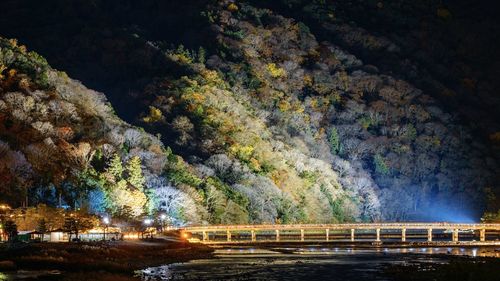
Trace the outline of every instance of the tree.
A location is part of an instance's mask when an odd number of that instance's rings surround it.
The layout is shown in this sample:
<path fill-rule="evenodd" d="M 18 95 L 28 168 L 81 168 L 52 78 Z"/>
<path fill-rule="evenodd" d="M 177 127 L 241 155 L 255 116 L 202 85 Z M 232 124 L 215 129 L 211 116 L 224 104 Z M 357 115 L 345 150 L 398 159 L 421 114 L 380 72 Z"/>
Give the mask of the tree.
<path fill-rule="evenodd" d="M 487 223 L 500 223 L 500 211 L 499 209 L 497 213 L 489 212 L 484 213 L 484 214 L 481 219 L 482 222 Z"/>
<path fill-rule="evenodd" d="M 80 212 L 71 214 L 67 217 L 65 219 L 63 227 L 63 231 L 69 234 L 69 240 L 70 242 L 73 234 L 78 238 L 80 232 L 84 232 L 94 227 L 99 224 L 99 220 L 94 216 L 90 216 L 83 212 Z"/>
<path fill-rule="evenodd" d="M 172 122 L 172 126 L 174 130 L 178 132 L 179 136 L 176 142 L 179 145 L 186 145 L 192 138 L 194 127 L 194 126 L 188 117 L 184 116 L 177 116 Z"/>
<path fill-rule="evenodd" d="M 11 242 L 16 240 L 17 238 L 18 233 L 17 226 L 15 222 L 11 220 L 7 220 L 4 225 L 5 233 L 6 233 L 8 237 L 8 241 L 10 241 Z"/>
<path fill-rule="evenodd" d="M 379 174 L 384 175 L 388 175 L 390 171 L 389 168 L 386 163 L 384 158 L 379 154 L 376 154 L 373 159 L 373 163 L 375 168 L 375 171 Z"/>
<path fill-rule="evenodd" d="M 40 219 L 36 230 L 42 235 L 41 237 L 41 241 L 44 241 L 45 234 L 47 231 L 47 227 L 46 220 L 44 219 Z"/>
<path fill-rule="evenodd" d="M 142 191 L 137 189 L 138 188 L 128 186 L 126 180 L 121 180 L 116 184 L 112 185 L 107 188 L 107 209 L 113 213 L 119 215 L 119 214 L 132 217 L 137 217 L 144 213 L 144 208 L 147 202 L 147 197 Z"/>
<path fill-rule="evenodd" d="M 152 123 L 157 122 L 163 119 L 162 111 L 159 109 L 153 106 L 150 106 L 149 109 L 149 115 L 143 118 L 143 121 L 147 123 Z"/>
<path fill-rule="evenodd" d="M 120 178 L 121 178 L 124 170 L 123 168 L 121 159 L 119 155 L 118 154 L 114 154 L 113 158 L 112 158 L 108 168 L 107 167 L 107 172 L 112 175 L 114 176 L 115 181 Z"/>
<path fill-rule="evenodd" d="M 332 154 L 337 155 L 340 150 L 340 140 L 337 129 L 334 127 L 333 127 L 330 132 L 328 139 L 330 146 L 330 147 Z"/>
<path fill-rule="evenodd" d="M 69 235 L 69 242 L 73 241 L 71 240 L 73 234 L 76 234 L 76 237 L 78 237 L 78 233 L 76 225 L 76 219 L 73 217 L 66 217 L 64 223 L 63 228 L 63 232 L 68 233 Z"/>
<path fill-rule="evenodd" d="M 127 163 L 126 169 L 127 171 L 128 176 L 127 181 L 133 186 L 138 189 L 142 189 L 144 185 L 145 181 L 142 170 L 141 165 L 141 161 L 139 157 L 135 156 L 134 155 Z"/>

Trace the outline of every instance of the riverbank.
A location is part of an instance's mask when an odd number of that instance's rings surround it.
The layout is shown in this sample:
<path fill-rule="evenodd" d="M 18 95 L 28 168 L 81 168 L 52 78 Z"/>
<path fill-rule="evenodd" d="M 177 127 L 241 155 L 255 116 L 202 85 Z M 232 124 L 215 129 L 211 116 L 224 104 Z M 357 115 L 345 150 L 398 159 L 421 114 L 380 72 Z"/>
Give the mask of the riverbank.
<path fill-rule="evenodd" d="M 163 265 L 176 262 L 184 262 L 193 259 L 211 258 L 213 249 L 203 245 L 168 241 L 159 239 L 149 240 L 85 243 L 56 243 L 4 244 L 0 244 L 0 273 L 13 274 L 21 270 L 34 270 L 53 271 L 39 280 L 74 280 L 119 281 L 138 280 L 133 277 L 134 271 L 149 267 Z M 59 270 L 60 274 L 56 274 Z"/>

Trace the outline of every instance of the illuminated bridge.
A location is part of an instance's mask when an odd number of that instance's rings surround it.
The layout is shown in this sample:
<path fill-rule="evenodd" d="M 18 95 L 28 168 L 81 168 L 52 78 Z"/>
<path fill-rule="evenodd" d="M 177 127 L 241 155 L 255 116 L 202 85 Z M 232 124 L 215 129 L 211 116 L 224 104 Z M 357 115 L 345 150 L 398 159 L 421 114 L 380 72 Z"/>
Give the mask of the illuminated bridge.
<path fill-rule="evenodd" d="M 189 241 L 210 244 L 234 244 L 292 242 L 370 242 L 374 243 L 389 242 L 443 242 L 454 243 L 465 242 L 481 244 L 500 244 L 500 224 L 477 224 L 455 223 L 349 223 L 347 224 L 296 224 L 286 225 L 282 224 L 270 225 L 228 225 L 206 226 L 195 226 L 182 228 L 181 231 L 186 237 L 190 236 Z"/>

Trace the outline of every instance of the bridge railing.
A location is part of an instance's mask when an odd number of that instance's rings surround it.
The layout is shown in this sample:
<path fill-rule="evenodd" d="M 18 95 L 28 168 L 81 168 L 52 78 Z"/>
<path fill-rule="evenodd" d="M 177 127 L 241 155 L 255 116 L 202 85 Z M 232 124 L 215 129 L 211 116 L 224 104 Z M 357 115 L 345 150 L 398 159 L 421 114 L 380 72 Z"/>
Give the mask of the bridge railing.
<path fill-rule="evenodd" d="M 271 224 L 249 225 L 221 225 L 199 226 L 190 226 L 179 229 L 189 231 L 197 231 L 210 230 L 214 231 L 219 230 L 253 230 L 272 230 L 279 229 L 277 230 L 298 229 L 330 229 L 334 230 L 343 229 L 378 229 L 376 228 L 385 229 L 430 229 L 428 228 L 437 229 L 467 229 L 476 230 L 483 229 L 500 230 L 500 224 L 466 223 L 449 223 L 445 222 L 433 223 L 426 223 L 413 222 L 409 223 L 354 223 L 332 224 Z"/>
<path fill-rule="evenodd" d="M 250 225 L 225 225 L 195 226 L 185 227 L 180 229 L 182 232 L 194 234 L 202 234 L 202 242 L 209 242 L 209 233 L 215 233 L 226 232 L 226 242 L 235 242 L 232 239 L 232 233 L 242 233 L 240 232 L 250 233 L 251 242 L 257 242 L 257 232 L 270 232 L 274 233 L 274 242 L 285 241 L 280 238 L 280 232 L 292 231 L 299 232 L 300 241 L 305 241 L 306 231 L 324 231 L 324 235 L 326 241 L 330 241 L 330 231 L 350 231 L 350 241 L 354 242 L 355 238 L 356 232 L 370 230 L 375 231 L 375 242 L 381 242 L 381 230 L 399 230 L 401 237 L 401 241 L 406 241 L 407 235 L 407 230 L 426 230 L 427 241 L 432 242 L 435 235 L 434 230 L 449 231 L 453 242 L 459 242 L 459 231 L 470 230 L 479 233 L 479 239 L 482 243 L 486 241 L 486 231 L 500 231 L 500 224 L 466 223 L 454 223 L 442 222 L 434 223 L 412 222 L 397 222 L 395 223 L 354 223 L 332 224 L 272 224 Z M 268 238 L 270 234 L 266 234 Z M 392 237 L 395 234 L 391 233 Z"/>

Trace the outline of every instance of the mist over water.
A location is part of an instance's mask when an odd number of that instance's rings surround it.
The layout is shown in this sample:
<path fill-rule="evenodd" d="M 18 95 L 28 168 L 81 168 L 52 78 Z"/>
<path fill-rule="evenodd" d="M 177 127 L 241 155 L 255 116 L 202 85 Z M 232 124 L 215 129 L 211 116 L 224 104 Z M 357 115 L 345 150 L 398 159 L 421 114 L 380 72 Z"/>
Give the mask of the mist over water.
<path fill-rule="evenodd" d="M 461 223 L 479 223 L 480 221 L 479 215 L 475 212 L 464 208 L 459 210 L 452 208 L 448 206 L 438 205 L 440 206 L 431 206 L 420 212 L 416 218 L 411 220 L 417 221 L 428 222 L 438 222 Z"/>

